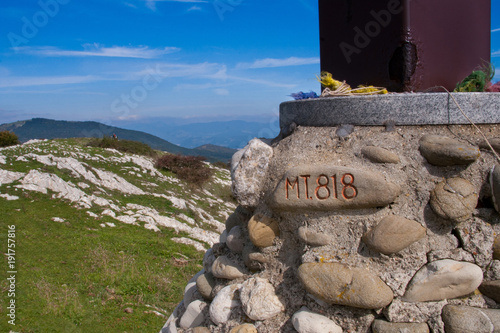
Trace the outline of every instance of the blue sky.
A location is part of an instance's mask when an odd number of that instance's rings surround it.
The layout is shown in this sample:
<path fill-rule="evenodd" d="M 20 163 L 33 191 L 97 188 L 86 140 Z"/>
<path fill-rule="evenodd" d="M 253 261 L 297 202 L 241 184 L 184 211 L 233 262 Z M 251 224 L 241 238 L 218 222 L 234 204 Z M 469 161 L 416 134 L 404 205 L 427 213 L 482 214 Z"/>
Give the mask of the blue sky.
<path fill-rule="evenodd" d="M 111 124 L 125 120 L 132 121 L 155 117 L 176 117 L 214 119 L 234 118 L 257 119 L 266 115 L 276 115 L 281 102 L 291 99 L 290 92 L 320 90 L 314 76 L 319 73 L 319 49 L 317 0 L 251 0 L 2 0 L 0 7 L 0 123 L 37 117 L 68 120 L 96 120 Z M 500 0 L 492 0 L 492 62 L 498 67 L 495 83 L 500 77 Z"/>

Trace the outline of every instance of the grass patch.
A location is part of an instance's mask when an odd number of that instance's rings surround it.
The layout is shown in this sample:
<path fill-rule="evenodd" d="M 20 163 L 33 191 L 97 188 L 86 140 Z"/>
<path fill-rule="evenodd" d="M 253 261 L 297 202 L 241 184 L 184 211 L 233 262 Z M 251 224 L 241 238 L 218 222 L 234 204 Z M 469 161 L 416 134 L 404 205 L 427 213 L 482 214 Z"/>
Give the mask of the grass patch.
<path fill-rule="evenodd" d="M 156 233 L 140 226 L 121 223 L 109 216 L 90 217 L 87 213 L 92 212 L 98 215 L 110 207 L 93 205 L 91 209 L 76 209 L 76 204 L 66 200 L 51 198 L 54 193 L 45 194 L 16 188 L 19 180 L 9 184 L 0 185 L 0 193 L 18 196 L 18 200 L 10 201 L 0 198 L 0 253 L 6 252 L 8 225 L 16 225 L 16 266 L 18 273 L 16 277 L 16 327 L 10 326 L 6 320 L 0 320 L 0 332 L 115 332 L 157 332 L 167 319 L 154 315 L 153 310 L 169 315 L 180 301 L 187 281 L 201 268 L 203 254 L 196 251 L 193 247 L 172 242 L 171 237 L 190 237 L 184 233 L 177 234 L 169 229 L 161 228 L 161 233 Z M 154 176 L 124 156 L 113 151 L 87 145 L 92 139 L 77 139 L 53 140 L 3 149 L 0 154 L 5 156 L 6 164 L 0 164 L 1 169 L 27 173 L 33 169 L 53 174 L 74 184 L 87 183 L 80 189 L 88 195 L 95 195 L 108 200 L 124 210 L 113 209 L 119 215 L 124 215 L 128 203 L 138 204 L 155 210 L 164 217 L 182 214 L 194 219 L 198 225 L 212 231 L 214 227 L 203 222 L 195 208 L 200 208 L 213 217 L 221 216 L 228 208 L 216 198 L 230 199 L 230 188 L 214 178 L 228 180 L 227 171 L 206 166 L 200 159 L 201 171 L 210 170 L 211 177 L 203 176 L 203 187 L 201 181 L 194 186 L 178 179 L 181 172 L 163 168 L 158 171 L 168 178 Z M 72 157 L 84 163 L 87 170 L 96 174 L 97 169 L 114 173 L 147 192 L 162 194 L 188 200 L 186 209 L 174 207 L 171 201 L 160 196 L 127 194 L 94 184 L 66 169 L 60 169 L 54 165 L 45 165 L 31 158 L 16 160 L 21 156 L 32 152 L 38 155 L 52 154 L 61 157 Z M 6 319 L 8 301 L 7 258 L 2 256 L 0 274 L 0 317 Z M 105 222 L 113 222 L 117 227 L 100 227 Z M 54 217 L 65 219 L 62 223 L 52 221 Z M 192 163 L 185 170 L 196 171 Z M 205 189 L 216 196 L 205 194 Z M 204 182 L 212 177 L 214 181 Z"/>
<path fill-rule="evenodd" d="M 96 221 L 83 211 L 75 209 L 61 202 L 53 201 L 38 193 L 30 193 L 29 198 L 23 197 L 15 201 L 6 201 L 0 197 L 0 214 L 3 220 L 0 241 L 2 252 L 6 251 L 7 225 L 16 225 L 16 263 L 17 269 L 16 296 L 17 314 L 15 330 L 19 332 L 145 332 L 158 331 L 167 319 L 151 314 L 151 306 L 160 309 L 169 314 L 180 300 L 187 280 L 201 269 L 202 254 L 190 247 L 170 241 L 170 237 L 179 236 L 164 228 L 160 234 L 133 225 L 117 224 L 117 228 L 102 228 L 98 225 L 106 219 Z M 0 271 L 0 317 L 7 318 L 6 268 Z M 190 259 L 183 266 L 173 265 L 173 259 L 181 253 Z M 0 323 L 0 332 L 7 332 L 14 328 L 3 319 Z M 52 221 L 53 216 L 63 218 L 67 222 L 61 223 Z M 8 267 L 5 257 L 2 261 L 2 267 Z M 126 313 L 125 308 L 131 308 L 134 312 Z M 8 192 L 3 187 L 2 193 Z"/>
<path fill-rule="evenodd" d="M 123 197 L 120 201 L 124 206 L 128 203 L 135 204 L 143 206 L 154 209 L 160 214 L 164 215 L 165 214 L 179 212 L 176 208 L 172 206 L 172 202 L 162 197 L 156 197 L 149 195 L 130 195 Z"/>

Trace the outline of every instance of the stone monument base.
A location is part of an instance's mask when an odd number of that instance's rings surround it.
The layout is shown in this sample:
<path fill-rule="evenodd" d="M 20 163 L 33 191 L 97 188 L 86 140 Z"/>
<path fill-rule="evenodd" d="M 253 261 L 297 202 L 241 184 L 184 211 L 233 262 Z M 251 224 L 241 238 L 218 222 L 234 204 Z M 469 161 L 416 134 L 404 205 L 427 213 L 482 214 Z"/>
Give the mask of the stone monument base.
<path fill-rule="evenodd" d="M 297 121 L 284 138 L 271 146 L 257 139 L 234 155 L 232 165 L 233 191 L 240 205 L 226 222 L 226 229 L 221 238 L 205 255 L 203 270 L 188 283 L 184 299 L 162 329 L 161 333 L 174 332 L 398 332 L 403 330 L 414 332 L 487 332 L 500 330 L 500 237 L 500 168 L 497 158 L 480 134 L 471 125 L 426 125 L 400 126 L 397 121 L 384 126 L 334 125 L 310 127 Z M 500 153 L 500 124 L 481 124 L 479 128 Z"/>

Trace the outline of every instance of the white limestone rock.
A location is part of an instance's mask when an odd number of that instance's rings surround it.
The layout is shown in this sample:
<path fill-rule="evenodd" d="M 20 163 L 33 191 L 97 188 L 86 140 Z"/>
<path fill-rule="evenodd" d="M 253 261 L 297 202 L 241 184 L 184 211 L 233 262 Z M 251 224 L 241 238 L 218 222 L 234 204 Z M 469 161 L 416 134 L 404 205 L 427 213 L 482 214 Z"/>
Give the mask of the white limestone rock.
<path fill-rule="evenodd" d="M 320 332 L 325 333 L 342 333 L 342 328 L 333 321 L 326 317 L 311 311 L 305 307 L 303 307 L 293 315 L 292 320 L 293 325 L 296 331 L 300 333 L 316 333 Z"/>
<path fill-rule="evenodd" d="M 186 310 L 182 316 L 179 324 L 181 328 L 186 329 L 193 328 L 200 325 L 205 321 L 205 317 L 208 307 L 207 303 L 199 300 L 195 300 L 187 306 Z"/>
<path fill-rule="evenodd" d="M 284 311 L 284 306 L 276 295 L 274 288 L 268 280 L 257 277 L 252 277 L 244 282 L 240 290 L 240 297 L 243 307 L 243 309 L 247 316 L 253 320 L 265 320 L 274 317 L 282 311 Z"/>
<path fill-rule="evenodd" d="M 243 150 L 238 152 L 233 156 L 231 168 L 232 187 L 233 193 L 240 204 L 245 207 L 256 207 L 260 201 L 262 188 L 268 169 L 270 160 L 273 155 L 273 150 L 269 145 L 256 138 L 249 142 L 249 143 Z"/>
<path fill-rule="evenodd" d="M 25 174 L 20 172 L 16 172 L 0 169 L 0 185 L 4 184 L 8 184 L 13 182 L 23 177 Z"/>
<path fill-rule="evenodd" d="M 227 322 L 230 319 L 232 312 L 241 307 L 241 303 L 238 292 L 241 287 L 241 284 L 234 284 L 225 287 L 219 291 L 214 299 L 210 305 L 209 310 L 210 319 L 217 325 Z"/>

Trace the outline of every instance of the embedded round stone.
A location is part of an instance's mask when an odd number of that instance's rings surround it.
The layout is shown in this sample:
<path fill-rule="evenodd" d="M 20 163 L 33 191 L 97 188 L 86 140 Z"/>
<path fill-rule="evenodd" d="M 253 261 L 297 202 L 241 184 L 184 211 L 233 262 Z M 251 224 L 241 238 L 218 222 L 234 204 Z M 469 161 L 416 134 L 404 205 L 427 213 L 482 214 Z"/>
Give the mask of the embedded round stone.
<path fill-rule="evenodd" d="M 212 247 L 205 252 L 203 259 L 203 266 L 206 272 L 211 272 L 213 263 L 216 260 Z"/>
<path fill-rule="evenodd" d="M 226 240 L 226 244 L 230 250 L 234 253 L 242 253 L 244 245 L 244 238 L 242 228 L 239 226 L 234 226 L 228 234 Z"/>
<path fill-rule="evenodd" d="M 183 302 L 186 307 L 193 301 L 197 298 L 197 291 L 196 282 L 194 281 L 190 281 L 186 286 L 184 292 Z"/>
<path fill-rule="evenodd" d="M 265 320 L 275 316 L 284 310 L 284 306 L 276 295 L 274 288 L 266 279 L 255 277 L 249 279 L 243 283 L 240 289 L 240 298 L 244 311 L 249 318 L 253 320 Z"/>
<path fill-rule="evenodd" d="M 314 247 L 322 246 L 330 244 L 333 240 L 331 236 L 327 234 L 313 231 L 306 227 L 307 226 L 301 226 L 298 231 L 298 235 L 299 239 L 300 239 L 307 244 Z"/>
<path fill-rule="evenodd" d="M 500 154 L 500 137 L 496 137 L 494 138 L 488 138 L 488 140 L 491 146 L 496 152 Z M 479 147 L 483 149 L 491 150 L 490 146 L 488 144 L 485 140 L 483 140 L 479 143 Z"/>
<path fill-rule="evenodd" d="M 227 232 L 231 232 L 232 228 L 238 225 L 242 226 L 246 224 L 251 215 L 249 211 L 240 205 L 235 210 L 232 214 L 230 214 L 225 223 Z"/>
<path fill-rule="evenodd" d="M 298 276 L 307 291 L 317 297 L 329 303 L 368 309 L 377 309 L 385 307 L 393 301 L 393 292 L 378 276 L 362 268 L 349 267 L 339 263 L 303 263 L 298 270 Z"/>
<path fill-rule="evenodd" d="M 429 333 L 429 328 L 426 323 L 398 323 L 390 322 L 383 320 L 375 319 L 372 325 L 372 333 L 399 333 L 403 332 L 420 333 Z"/>
<path fill-rule="evenodd" d="M 211 272 L 215 277 L 220 278 L 232 280 L 244 276 L 245 272 L 244 268 L 235 263 L 225 256 L 220 256 L 213 263 Z"/>
<path fill-rule="evenodd" d="M 334 333 L 341 333 L 343 332 L 342 328 L 335 323 L 335 322 L 324 316 L 310 311 L 307 307 L 303 307 L 292 316 L 292 323 L 295 329 L 299 333 L 313 333 L 317 332 Z"/>
<path fill-rule="evenodd" d="M 405 302 L 418 302 L 437 301 L 465 296 L 475 291 L 481 283 L 483 278 L 483 273 L 480 267 L 471 263 L 454 261 L 454 260 L 445 259 L 429 263 L 422 267 L 414 276 L 410 282 L 403 298 Z"/>
<path fill-rule="evenodd" d="M 500 302 L 500 280 L 495 280 L 491 281 L 485 281 L 480 285 L 479 289 L 481 293 L 491 298 L 497 302 L 497 303 Z"/>
<path fill-rule="evenodd" d="M 241 307 L 241 303 L 238 296 L 237 292 L 241 286 L 241 284 L 233 284 L 225 287 L 219 291 L 214 299 L 210 304 L 209 311 L 210 319 L 217 325 L 227 322 L 230 319 L 231 315 L 236 309 Z"/>
<path fill-rule="evenodd" d="M 500 310 L 496 309 L 486 309 L 464 306 L 446 305 L 443 309 L 441 318 L 443 320 L 446 333 L 461 333 L 466 332 L 483 333 L 498 332 L 500 329 Z"/>
<path fill-rule="evenodd" d="M 490 173 L 490 184 L 492 191 L 492 198 L 495 209 L 500 213 L 500 165 L 496 164 L 493 168 Z"/>
<path fill-rule="evenodd" d="M 480 154 L 479 148 L 444 136 L 434 135 L 424 135 L 420 141 L 420 151 L 422 155 L 430 164 L 438 166 L 464 165 L 471 164 L 479 158 Z"/>
<path fill-rule="evenodd" d="M 400 251 L 426 236 L 426 228 L 417 222 L 398 216 L 387 216 L 380 221 L 377 225 L 366 233 L 362 238 L 363 242 L 370 248 L 375 251 L 388 255 L 395 253 Z"/>
<path fill-rule="evenodd" d="M 238 326 L 237 326 L 232 329 L 231 330 L 229 333 L 256 333 L 258 332 L 256 328 L 253 324 L 243 324 Z"/>
<path fill-rule="evenodd" d="M 252 243 L 256 246 L 261 248 L 265 247 L 272 246 L 274 240 L 279 234 L 279 225 L 277 221 L 269 217 L 262 215 L 257 214 L 253 216 L 248 223 L 248 230 L 250 239 Z"/>
<path fill-rule="evenodd" d="M 371 161 L 375 163 L 389 163 L 396 164 L 400 162 L 399 156 L 392 152 L 386 149 L 380 147 L 372 146 L 366 146 L 361 151 L 364 156 Z"/>
<path fill-rule="evenodd" d="M 301 210 L 316 210 L 325 211 L 349 209 L 378 208 L 386 206 L 394 201 L 400 195 L 400 187 L 393 183 L 382 174 L 374 171 L 366 171 L 352 168 L 340 167 L 329 165 L 320 165 L 312 164 L 295 167 L 287 171 L 268 200 L 269 206 L 276 210 L 294 211 Z"/>
<path fill-rule="evenodd" d="M 181 318 L 180 323 L 181 328 L 186 329 L 195 327 L 200 325 L 204 322 L 207 308 L 208 304 L 199 300 L 195 300 L 188 305 L 185 312 Z"/>
<path fill-rule="evenodd" d="M 458 178 L 450 178 L 437 184 L 435 188 L 431 191 L 430 202 L 430 206 L 435 213 L 442 218 L 448 220 L 458 223 L 466 220 L 471 217 L 473 212 L 477 205 L 478 199 L 478 195 L 473 185 L 468 181 L 462 178 L 456 177 Z"/>
<path fill-rule="evenodd" d="M 196 281 L 196 286 L 198 291 L 202 296 L 205 300 L 209 300 L 209 301 L 213 299 L 212 291 L 216 284 L 214 277 L 211 273 L 206 273 L 199 276 Z"/>

